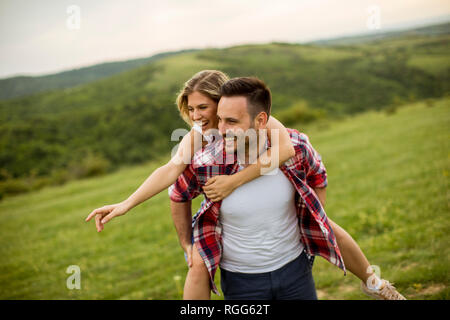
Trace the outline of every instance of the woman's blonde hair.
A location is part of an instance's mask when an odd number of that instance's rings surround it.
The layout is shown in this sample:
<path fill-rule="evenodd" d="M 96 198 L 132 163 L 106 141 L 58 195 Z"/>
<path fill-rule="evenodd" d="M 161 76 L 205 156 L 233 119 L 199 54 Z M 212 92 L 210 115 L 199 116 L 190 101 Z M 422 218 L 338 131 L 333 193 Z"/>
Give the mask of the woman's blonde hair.
<path fill-rule="evenodd" d="M 220 98 L 220 90 L 222 85 L 229 80 L 229 77 L 221 71 L 213 70 L 203 70 L 194 75 L 194 76 L 185 83 L 183 89 L 179 93 L 176 102 L 181 116 L 185 122 L 192 126 L 193 124 L 189 116 L 188 105 L 188 95 L 196 91 L 208 97 L 217 103 L 219 102 Z"/>

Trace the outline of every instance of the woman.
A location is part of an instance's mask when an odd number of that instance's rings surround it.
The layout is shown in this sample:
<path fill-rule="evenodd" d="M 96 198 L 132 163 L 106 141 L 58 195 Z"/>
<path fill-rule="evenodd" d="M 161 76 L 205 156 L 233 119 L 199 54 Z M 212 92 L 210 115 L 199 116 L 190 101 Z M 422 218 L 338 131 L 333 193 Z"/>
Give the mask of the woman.
<path fill-rule="evenodd" d="M 96 209 L 90 213 L 86 219 L 87 222 L 95 216 L 97 231 L 103 231 L 105 223 L 115 217 L 123 215 L 134 207 L 172 185 L 190 162 L 193 154 L 202 146 L 206 145 L 210 140 L 210 132 L 218 127 L 218 122 L 216 114 L 220 95 L 220 88 L 229 79 L 223 72 L 212 70 L 206 70 L 198 73 L 186 82 L 177 99 L 177 103 L 181 116 L 192 128 L 190 132 L 184 136 L 175 155 L 168 163 L 154 171 L 140 187 L 125 201 Z M 329 219 L 347 269 L 361 279 L 364 292 L 379 299 L 404 299 L 388 281 L 378 278 L 373 272 L 368 261 L 356 243 L 347 232 Z M 193 249 L 191 258 L 186 244 L 182 247 L 188 254 L 188 262 L 190 267 L 186 280 L 184 299 L 210 299 L 210 293 L 208 272 L 197 250 Z M 262 167 L 260 161 L 231 176 L 219 176 L 212 179 L 208 183 L 205 193 L 213 201 L 219 201 L 226 197 L 237 187 L 260 176 Z M 294 150 L 285 127 L 271 116 L 267 125 L 267 133 L 272 146 L 261 157 L 270 159 L 271 149 L 279 150 L 278 167 L 294 155 Z M 275 128 L 279 133 L 279 141 L 272 141 L 271 133 Z"/>

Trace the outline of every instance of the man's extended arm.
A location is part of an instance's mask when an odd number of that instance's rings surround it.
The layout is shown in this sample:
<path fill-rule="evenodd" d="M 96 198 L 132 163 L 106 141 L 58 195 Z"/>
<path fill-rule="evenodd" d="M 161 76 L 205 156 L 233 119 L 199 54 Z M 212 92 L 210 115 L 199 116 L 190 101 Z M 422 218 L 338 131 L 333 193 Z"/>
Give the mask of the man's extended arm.
<path fill-rule="evenodd" d="M 305 143 L 303 144 L 304 160 L 304 164 L 307 177 L 307 182 L 309 186 L 313 189 L 317 196 L 323 208 L 325 207 L 326 197 L 326 188 L 328 184 L 327 177 L 326 169 L 322 161 L 322 157 L 314 148 L 309 141 L 309 138 L 303 134 L 304 139 Z"/>
<path fill-rule="evenodd" d="M 192 233 L 192 217 L 191 206 L 192 202 L 190 200 L 185 202 L 179 202 L 171 201 L 171 206 L 172 218 L 178 237 L 180 245 L 186 253 L 188 257 L 188 265 L 191 266 L 192 262 L 191 257 L 192 245 L 191 241 Z"/>
<path fill-rule="evenodd" d="M 191 200 L 201 194 L 201 188 L 196 178 L 194 167 L 190 164 L 183 173 L 178 178 L 176 182 L 170 187 L 168 191 L 171 202 L 172 217 L 178 236 L 180 244 L 187 255 L 188 265 L 192 267 L 192 246 L 191 242 L 192 226 Z"/>
<path fill-rule="evenodd" d="M 325 207 L 326 195 L 326 187 L 322 187 L 324 188 L 313 188 L 314 191 L 318 197 L 321 204 L 323 208 Z"/>

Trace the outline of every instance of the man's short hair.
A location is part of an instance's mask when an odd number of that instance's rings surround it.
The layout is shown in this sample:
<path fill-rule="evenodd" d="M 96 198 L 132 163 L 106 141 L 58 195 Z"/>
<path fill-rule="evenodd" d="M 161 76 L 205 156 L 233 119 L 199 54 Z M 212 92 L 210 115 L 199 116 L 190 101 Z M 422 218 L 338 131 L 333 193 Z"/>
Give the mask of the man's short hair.
<path fill-rule="evenodd" d="M 247 108 L 252 120 L 261 112 L 265 112 L 269 118 L 271 110 L 271 91 L 263 81 L 255 77 L 238 77 L 231 79 L 221 86 L 221 96 L 227 97 L 242 96 L 247 97 Z"/>

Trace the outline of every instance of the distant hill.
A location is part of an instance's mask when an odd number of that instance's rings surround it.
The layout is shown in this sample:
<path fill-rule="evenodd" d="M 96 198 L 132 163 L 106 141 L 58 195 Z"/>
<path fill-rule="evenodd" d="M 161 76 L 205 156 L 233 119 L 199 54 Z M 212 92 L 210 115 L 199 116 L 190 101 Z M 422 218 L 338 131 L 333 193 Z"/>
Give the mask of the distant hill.
<path fill-rule="evenodd" d="M 196 51 L 195 49 L 161 53 L 150 57 L 116 62 L 111 62 L 98 64 L 87 67 L 41 76 L 19 76 L 0 79 L 0 100 L 5 100 L 30 95 L 36 93 L 59 89 L 69 88 L 106 78 L 125 71 L 134 69 L 151 62 L 173 55 Z M 403 37 L 428 36 L 436 36 L 450 34 L 450 23 L 445 23 L 425 27 L 396 31 L 383 32 L 319 40 L 308 43 L 309 45 L 332 46 L 358 45 L 384 40 Z"/>
<path fill-rule="evenodd" d="M 385 40 L 395 38 L 406 37 L 429 36 L 437 36 L 446 35 L 450 34 L 450 22 L 440 24 L 416 28 L 412 29 L 408 29 L 393 31 L 384 32 L 384 31 L 369 33 L 362 34 L 328 39 L 324 39 L 310 42 L 310 44 L 333 46 L 344 45 L 350 45 L 365 44 L 376 41 L 381 40 Z"/>
<path fill-rule="evenodd" d="M 39 76 L 19 76 L 2 79 L 0 79 L 0 100 L 5 100 L 51 90 L 58 89 L 68 88 L 106 78 L 125 71 L 130 70 L 159 59 L 173 55 L 192 51 L 194 50 L 181 50 L 183 51 L 168 52 L 157 54 L 150 57 L 116 62 L 112 62 L 97 64 L 92 66 L 70 70 L 54 74 Z"/>

